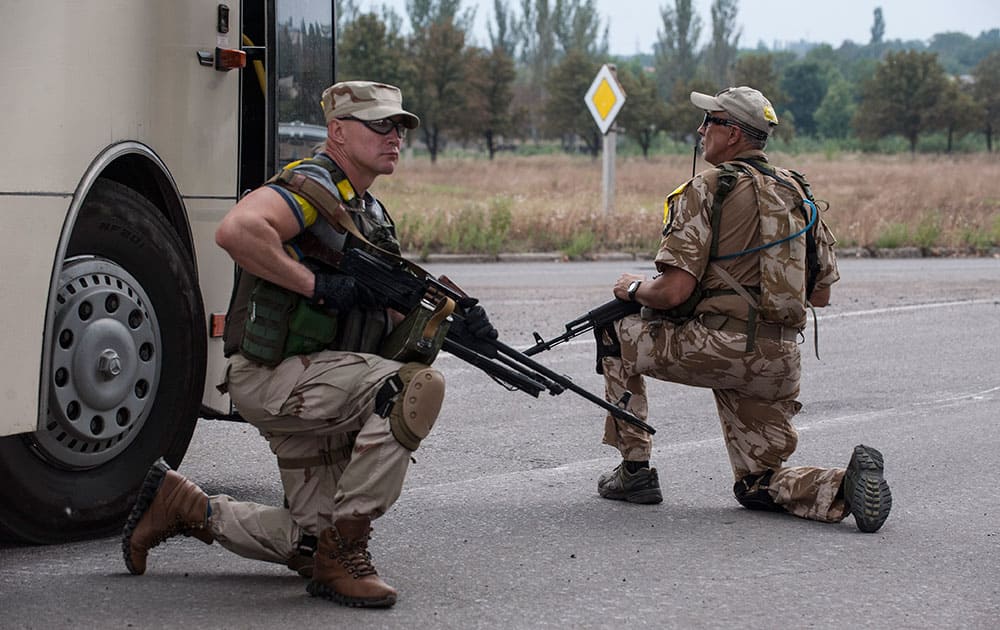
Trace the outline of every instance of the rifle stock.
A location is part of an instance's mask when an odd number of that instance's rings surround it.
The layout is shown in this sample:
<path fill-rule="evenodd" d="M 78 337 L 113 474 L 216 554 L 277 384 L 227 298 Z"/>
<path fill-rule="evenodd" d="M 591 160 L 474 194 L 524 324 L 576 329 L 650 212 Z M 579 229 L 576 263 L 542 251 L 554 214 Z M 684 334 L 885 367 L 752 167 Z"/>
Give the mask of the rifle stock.
<path fill-rule="evenodd" d="M 350 275 L 384 299 L 387 306 L 404 314 L 419 306 L 423 300 L 434 302 L 446 297 L 456 301 L 469 297 L 448 279 L 438 280 L 416 265 L 394 255 L 360 247 L 351 247 L 341 254 L 325 255 L 312 248 L 306 254 Z M 583 389 L 566 376 L 557 373 L 498 340 L 476 339 L 474 345 L 455 338 L 450 329 L 442 349 L 481 370 L 509 389 L 523 391 L 536 397 L 544 390 L 555 396 L 568 390 L 601 407 L 613 416 L 651 434 L 655 433 L 655 429 L 620 406 L 615 405 Z M 461 309 L 456 309 L 450 317 L 456 318 L 465 317 Z"/>

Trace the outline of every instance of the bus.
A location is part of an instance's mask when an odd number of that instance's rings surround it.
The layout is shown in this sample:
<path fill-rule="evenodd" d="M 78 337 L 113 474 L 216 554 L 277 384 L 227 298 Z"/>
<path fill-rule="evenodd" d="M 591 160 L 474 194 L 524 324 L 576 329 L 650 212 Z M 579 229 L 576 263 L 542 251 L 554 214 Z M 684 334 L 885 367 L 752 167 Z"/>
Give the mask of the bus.
<path fill-rule="evenodd" d="M 217 387 L 224 370 L 221 335 L 234 277 L 234 264 L 214 242 L 214 227 L 241 194 L 263 183 L 280 165 L 282 146 L 302 149 L 304 133 L 325 126 L 319 98 L 334 77 L 334 0 L 49 0 L 7 0 L 0 23 L 0 89 L 4 105 L 0 126 L 0 287 L 4 307 L 0 337 L 0 537 L 32 543 L 53 543 L 108 535 L 120 528 L 150 464 L 161 455 L 175 468 L 181 462 L 199 418 L 239 419 Z"/>

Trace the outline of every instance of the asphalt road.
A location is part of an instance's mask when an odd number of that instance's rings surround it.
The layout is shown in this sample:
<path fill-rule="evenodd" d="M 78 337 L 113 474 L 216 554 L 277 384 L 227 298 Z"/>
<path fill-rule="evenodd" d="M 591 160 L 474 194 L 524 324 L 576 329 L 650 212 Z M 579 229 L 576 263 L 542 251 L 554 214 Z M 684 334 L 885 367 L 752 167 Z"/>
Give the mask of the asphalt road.
<path fill-rule="evenodd" d="M 843 260 L 832 306 L 818 311 L 819 359 L 814 356 L 811 322 L 804 343 L 799 447 L 790 463 L 843 467 L 857 442 L 882 449 L 895 503 L 887 524 L 876 534 L 860 534 L 850 520 L 832 525 L 743 510 L 731 496 L 732 481 L 710 392 L 650 382 L 650 422 L 657 427 L 655 459 L 666 501 L 653 507 L 604 501 L 596 495 L 596 477 L 617 463 L 617 453 L 600 443 L 603 412 L 571 393 L 534 398 L 504 389 L 449 355 L 438 359 L 450 390 L 437 425 L 416 455 L 402 498 L 376 525 L 371 548 L 380 574 L 401 591 L 399 603 L 387 612 L 348 609 L 308 597 L 304 581 L 283 567 L 245 560 L 191 539 L 172 539 L 154 551 L 145 577 L 127 575 L 116 538 L 48 547 L 0 546 L 0 628 L 263 628 L 296 627 L 445 628 L 844 628 L 996 628 L 1000 623 L 1000 498 L 996 454 L 1000 448 L 1000 259 Z M 530 346 L 532 329 L 548 337 L 560 332 L 562 324 L 608 298 L 610 285 L 620 272 L 649 270 L 640 263 L 432 265 L 481 298 L 504 337 L 514 347 Z M 181 470 L 210 492 L 275 504 L 282 499 L 275 466 L 263 440 L 247 425 L 203 421 Z M 596 394 L 602 391 L 590 340 L 582 337 L 537 357 Z"/>

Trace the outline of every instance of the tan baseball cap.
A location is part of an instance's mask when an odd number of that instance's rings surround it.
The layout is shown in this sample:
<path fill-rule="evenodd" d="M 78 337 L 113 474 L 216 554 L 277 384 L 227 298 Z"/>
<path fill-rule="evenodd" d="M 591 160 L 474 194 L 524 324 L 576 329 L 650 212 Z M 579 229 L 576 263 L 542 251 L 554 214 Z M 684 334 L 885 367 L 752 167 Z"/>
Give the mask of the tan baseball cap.
<path fill-rule="evenodd" d="M 766 138 L 772 128 L 778 124 L 778 119 L 770 102 L 760 91 L 747 86 L 729 87 L 713 96 L 697 92 L 690 93 L 691 102 L 698 108 L 708 112 L 715 111 L 724 111 L 737 121 L 761 133 Z"/>
<path fill-rule="evenodd" d="M 376 120 L 398 116 L 402 116 L 404 126 L 410 129 L 416 128 L 420 122 L 418 117 L 402 108 L 402 98 L 400 89 L 388 84 L 366 81 L 347 81 L 334 84 L 323 92 L 321 102 L 327 123 L 336 118 L 354 117 L 366 121 Z"/>

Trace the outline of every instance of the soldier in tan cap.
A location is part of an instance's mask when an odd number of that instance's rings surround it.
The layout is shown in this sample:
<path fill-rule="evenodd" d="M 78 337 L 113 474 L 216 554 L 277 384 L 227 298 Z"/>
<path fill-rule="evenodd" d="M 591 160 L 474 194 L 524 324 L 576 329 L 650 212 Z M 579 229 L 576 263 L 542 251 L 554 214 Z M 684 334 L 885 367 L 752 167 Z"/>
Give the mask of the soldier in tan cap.
<path fill-rule="evenodd" d="M 626 390 L 633 392 L 628 409 L 644 420 L 649 413 L 643 376 L 712 389 L 734 477 L 735 498 L 748 509 L 776 511 L 825 522 L 837 522 L 852 514 L 860 530 L 873 533 L 883 525 L 891 507 L 891 494 L 884 478 L 882 453 L 863 444 L 855 447 L 847 468 L 785 467 L 799 440 L 791 420 L 801 408 L 799 401 L 800 355 L 797 341 L 805 326 L 807 306 L 823 307 L 830 301 L 831 285 L 839 279 L 832 235 L 822 220 L 804 176 L 770 165 L 763 148 L 778 120 L 769 101 L 758 91 L 746 86 L 726 89 L 713 96 L 692 92 L 691 102 L 706 113 L 698 132 L 705 159 L 713 165 L 676 189 L 666 199 L 661 245 L 655 259 L 656 276 L 622 274 L 612 290 L 616 297 L 642 304 L 642 313 L 626 317 L 605 330 L 599 352 L 609 401 L 618 401 Z M 619 449 L 623 463 L 599 479 L 598 491 L 603 498 L 640 503 L 662 502 L 657 470 L 649 465 L 652 446 L 651 436 L 608 416 L 603 442 Z"/>
<path fill-rule="evenodd" d="M 398 315 L 352 277 L 308 257 L 308 246 L 341 253 L 354 232 L 384 250 L 399 252 L 394 225 L 384 206 L 368 190 L 377 177 L 395 171 L 404 134 L 420 124 L 417 116 L 403 109 L 398 88 L 375 82 L 353 81 L 334 84 L 321 97 L 328 133 L 325 145 L 313 158 L 292 163 L 268 183 L 244 197 L 223 217 L 215 238 L 239 266 L 242 272 L 226 319 L 225 349 L 230 361 L 223 384 L 239 413 L 262 433 L 276 457 L 287 505 L 277 507 L 237 501 L 226 495 L 210 496 L 159 461 L 151 468 L 123 533 L 123 553 L 130 572 L 144 574 L 150 549 L 167 538 L 182 533 L 209 543 L 215 541 L 241 556 L 283 564 L 310 578 L 308 593 L 351 606 L 386 607 L 394 605 L 398 593 L 378 576 L 368 549 L 372 521 L 385 513 L 399 496 L 412 453 L 432 428 L 442 403 L 445 382 L 438 371 L 421 363 L 400 363 L 377 354 Z M 466 320 L 475 335 L 496 335 L 480 306 Z M 342 206 L 347 224 L 332 225 L 330 211 Z"/>

